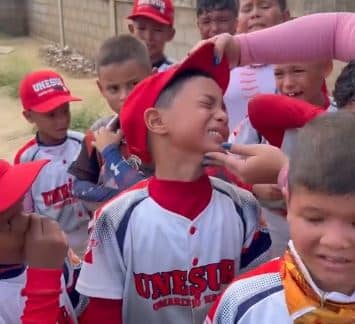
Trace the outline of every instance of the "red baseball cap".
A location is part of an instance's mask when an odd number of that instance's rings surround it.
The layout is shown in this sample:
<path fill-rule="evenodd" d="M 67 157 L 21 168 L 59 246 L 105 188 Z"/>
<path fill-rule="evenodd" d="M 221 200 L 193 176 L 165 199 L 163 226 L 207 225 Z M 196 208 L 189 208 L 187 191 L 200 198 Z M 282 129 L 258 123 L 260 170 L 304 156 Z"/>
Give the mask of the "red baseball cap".
<path fill-rule="evenodd" d="M 29 74 L 20 82 L 20 97 L 24 110 L 30 110 L 41 113 L 45 113 L 54 110 L 63 104 L 74 101 L 80 101 L 82 99 L 72 96 L 69 90 L 65 85 L 62 77 L 56 72 L 49 70 L 40 70 Z"/>
<path fill-rule="evenodd" d="M 150 163 L 152 159 L 148 149 L 147 142 L 148 131 L 144 119 L 144 111 L 154 106 L 160 94 L 168 84 L 172 80 L 185 71 L 191 70 L 204 72 L 212 77 L 220 87 L 224 94 L 228 86 L 230 73 L 228 59 L 224 56 L 220 64 L 214 64 L 214 44 L 207 43 L 194 52 L 179 64 L 172 66 L 166 71 L 157 73 L 141 81 L 133 90 L 127 98 L 120 112 L 120 122 L 130 153 L 138 156 L 144 163 Z"/>
<path fill-rule="evenodd" d="M 0 160 L 0 213 L 6 210 L 9 208 L 22 198 L 28 190 L 42 168 L 45 164 L 49 162 L 48 160 L 40 160 L 19 164 L 12 166 L 5 160 Z"/>
<path fill-rule="evenodd" d="M 173 26 L 174 22 L 174 8 L 173 4 L 171 0 L 134 0 L 133 9 L 131 15 L 126 18 L 133 19 L 139 17 L 146 17 L 151 19 L 161 24 Z"/>

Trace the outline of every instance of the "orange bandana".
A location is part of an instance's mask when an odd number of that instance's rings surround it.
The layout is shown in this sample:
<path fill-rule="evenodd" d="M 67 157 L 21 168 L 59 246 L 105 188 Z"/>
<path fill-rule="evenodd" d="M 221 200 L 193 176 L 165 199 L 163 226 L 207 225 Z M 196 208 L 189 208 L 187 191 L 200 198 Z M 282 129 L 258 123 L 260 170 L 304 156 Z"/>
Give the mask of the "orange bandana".
<path fill-rule="evenodd" d="M 286 301 L 289 313 L 295 324 L 355 324 L 355 303 L 344 304 L 327 301 L 322 301 L 320 297 L 315 293 L 307 282 L 302 273 L 299 269 L 289 250 L 287 250 L 284 256 L 284 261 L 281 268 L 281 276 L 284 288 Z"/>

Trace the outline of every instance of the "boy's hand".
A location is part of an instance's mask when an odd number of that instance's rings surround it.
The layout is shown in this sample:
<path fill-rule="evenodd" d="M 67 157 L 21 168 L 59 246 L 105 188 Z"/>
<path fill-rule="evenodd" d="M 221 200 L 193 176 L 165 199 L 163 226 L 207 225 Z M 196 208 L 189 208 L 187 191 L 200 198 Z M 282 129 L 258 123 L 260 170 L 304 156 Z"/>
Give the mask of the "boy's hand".
<path fill-rule="evenodd" d="M 223 33 L 197 43 L 190 52 L 190 53 L 196 50 L 207 43 L 214 43 L 215 47 L 215 63 L 221 62 L 223 55 L 226 55 L 230 65 L 231 69 L 240 65 L 240 47 L 238 39 L 227 33 Z"/>
<path fill-rule="evenodd" d="M 99 130 L 94 133 L 95 137 L 95 141 L 92 142 L 93 146 L 101 153 L 105 148 L 106 147 L 111 144 L 116 144 L 118 145 L 121 141 L 123 137 L 123 135 L 121 131 L 119 131 L 115 133 L 104 127 L 101 127 Z"/>
<path fill-rule="evenodd" d="M 44 268 L 55 269 L 62 268 L 64 263 L 64 258 L 66 257 L 68 249 L 68 245 L 66 237 L 64 233 L 60 228 L 59 224 L 51 219 L 42 217 L 38 215 L 32 214 L 31 215 L 30 225 L 25 237 L 24 257 L 29 266 L 35 268 Z"/>
<path fill-rule="evenodd" d="M 206 154 L 203 163 L 205 164 L 224 167 L 237 176 L 244 182 L 252 184 L 265 183 L 277 183 L 278 175 L 283 166 L 288 163 L 288 157 L 280 150 L 273 146 L 265 144 L 243 145 L 231 145 L 227 143 L 222 146 L 231 153 L 210 152 Z"/>
<path fill-rule="evenodd" d="M 24 259 L 24 239 L 25 233 L 28 229 L 30 217 L 26 214 L 20 211 L 19 213 L 15 213 L 5 224 L 2 224 L 0 232 L 0 264 L 19 264 L 23 263 Z"/>

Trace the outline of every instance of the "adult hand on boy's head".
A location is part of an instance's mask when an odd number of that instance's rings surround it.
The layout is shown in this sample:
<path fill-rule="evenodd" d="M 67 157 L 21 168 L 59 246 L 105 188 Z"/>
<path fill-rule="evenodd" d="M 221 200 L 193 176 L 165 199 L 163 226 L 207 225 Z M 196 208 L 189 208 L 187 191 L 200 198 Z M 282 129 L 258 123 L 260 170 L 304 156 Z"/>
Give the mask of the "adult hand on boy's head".
<path fill-rule="evenodd" d="M 199 41 L 192 49 L 189 53 L 191 53 L 195 51 L 199 48 L 203 46 L 207 43 L 214 43 L 215 47 L 215 63 L 220 63 L 224 54 L 225 54 L 228 60 L 231 69 L 240 65 L 240 47 L 238 39 L 234 37 L 228 33 L 223 33 L 210 38 L 205 40 Z"/>
<path fill-rule="evenodd" d="M 115 133 L 104 127 L 101 127 L 99 130 L 94 133 L 95 139 L 92 143 L 95 148 L 100 152 L 102 153 L 102 152 L 105 148 L 106 147 L 111 144 L 116 144 L 118 145 L 121 141 L 123 137 L 123 132 L 119 131 Z"/>
<path fill-rule="evenodd" d="M 67 239 L 64 233 L 61 229 L 58 223 L 48 218 L 42 217 L 38 215 L 32 214 L 31 215 L 30 225 L 25 237 L 24 257 L 29 266 L 33 268 L 44 268 L 55 269 L 62 268 L 64 263 L 64 259 L 67 255 L 68 247 Z"/>
<path fill-rule="evenodd" d="M 265 183 L 276 183 L 277 181 L 278 175 L 281 169 L 288 161 L 287 156 L 277 148 L 273 146 L 265 144 L 245 145 L 240 145 L 237 144 L 233 145 L 226 145 L 225 149 L 229 151 L 228 153 L 212 152 L 206 154 L 204 162 L 207 161 L 209 165 L 222 166 L 226 168 L 232 173 L 239 177 L 243 181 L 250 184 Z"/>

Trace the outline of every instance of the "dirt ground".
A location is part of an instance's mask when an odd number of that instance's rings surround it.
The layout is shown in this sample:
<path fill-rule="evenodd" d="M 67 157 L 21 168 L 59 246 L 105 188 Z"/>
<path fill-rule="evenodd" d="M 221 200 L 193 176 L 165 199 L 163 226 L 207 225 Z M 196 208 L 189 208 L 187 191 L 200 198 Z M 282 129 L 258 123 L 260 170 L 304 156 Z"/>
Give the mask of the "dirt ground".
<path fill-rule="evenodd" d="M 21 115 L 21 105 L 19 101 L 8 96 L 4 90 L 0 88 L 0 109 L 1 113 L 0 124 L 0 158 L 4 158 L 12 161 L 14 155 L 18 148 L 34 135 L 31 127 Z M 15 50 L 10 54 L 0 54 L 0 66 L 5 63 L 8 55 L 24 55 L 31 64 L 32 69 L 48 68 L 43 60 L 39 56 L 39 48 L 45 44 L 35 39 L 27 38 L 9 38 L 0 36 L 0 46 L 11 46 Z M 98 109 L 102 110 L 105 105 L 96 88 L 95 79 L 80 79 L 74 78 L 62 73 L 68 86 L 74 95 L 78 96 L 86 100 L 81 103 L 73 103 L 71 108 L 78 109 L 88 109 L 86 102 L 98 102 L 100 107 Z M 328 81 L 329 89 L 333 88 L 334 81 L 344 64 L 339 62 L 335 62 L 333 72 Z M 89 109 L 97 109 L 94 107 L 90 107 Z"/>
<path fill-rule="evenodd" d="M 33 136 L 32 128 L 21 115 L 21 105 L 19 100 L 11 98 L 4 89 L 0 88 L 0 109 L 1 113 L 0 124 L 0 157 L 12 161 L 15 153 L 21 145 Z M 0 64 L 6 64 L 9 55 L 18 55 L 23 56 L 30 62 L 32 70 L 44 68 L 49 68 L 45 63 L 43 59 L 39 57 L 39 48 L 45 44 L 35 39 L 27 38 L 9 38 L 0 36 L 0 46 L 11 46 L 15 50 L 10 54 L 0 54 Z M 87 101 L 98 103 L 100 111 L 104 105 L 102 98 L 99 94 L 95 83 L 95 79 L 81 79 L 73 78 L 62 72 L 58 71 L 63 75 L 66 83 L 72 94 L 88 100 L 81 102 L 71 104 L 72 110 L 77 109 L 87 109 Z"/>

